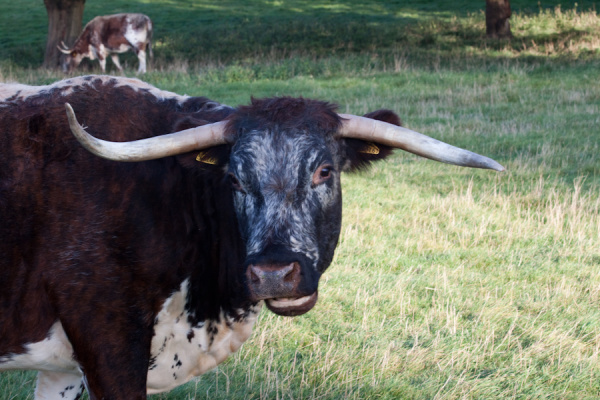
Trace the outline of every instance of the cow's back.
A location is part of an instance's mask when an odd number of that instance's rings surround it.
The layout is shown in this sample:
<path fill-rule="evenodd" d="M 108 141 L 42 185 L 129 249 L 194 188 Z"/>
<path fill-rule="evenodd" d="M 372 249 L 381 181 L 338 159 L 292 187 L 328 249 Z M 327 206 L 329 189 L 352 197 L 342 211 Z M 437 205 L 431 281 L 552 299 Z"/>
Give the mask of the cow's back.
<path fill-rule="evenodd" d="M 85 29 L 90 31 L 89 36 L 98 35 L 97 40 L 91 40 L 92 44 L 97 45 L 101 43 L 112 51 L 118 51 L 121 46 L 143 46 L 143 49 L 149 43 L 152 37 L 152 23 L 149 17 L 143 14 L 127 13 L 96 17 L 87 25 Z"/>

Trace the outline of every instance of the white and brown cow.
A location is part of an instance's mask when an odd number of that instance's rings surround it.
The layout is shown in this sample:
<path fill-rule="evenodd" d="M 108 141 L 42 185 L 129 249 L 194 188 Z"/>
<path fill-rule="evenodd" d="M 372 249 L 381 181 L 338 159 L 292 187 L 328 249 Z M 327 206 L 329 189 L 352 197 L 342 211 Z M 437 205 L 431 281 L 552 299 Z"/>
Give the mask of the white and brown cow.
<path fill-rule="evenodd" d="M 35 399 L 78 399 L 85 385 L 92 399 L 143 400 L 147 394 L 169 390 L 217 366 L 249 337 L 262 304 L 278 315 L 293 316 L 308 312 L 317 303 L 319 279 L 333 258 L 341 227 L 341 175 L 386 158 L 394 147 L 446 163 L 479 168 L 504 169 L 495 161 L 400 127 L 398 116 L 389 110 L 374 111 L 363 117 L 337 113 L 335 105 L 321 101 L 289 97 L 253 99 L 250 105 L 231 108 L 202 97 L 188 97 L 161 90 L 135 79 L 88 75 L 42 86 L 0 85 L 0 369 L 39 369 Z M 96 136 L 89 135 L 78 121 Z"/>
<path fill-rule="evenodd" d="M 118 54 L 131 50 L 137 55 L 139 62 L 138 73 L 146 73 L 146 54 L 152 56 L 151 42 L 153 31 L 152 19 L 143 14 L 127 13 L 113 15 L 97 16 L 88 23 L 71 48 L 69 48 L 63 43 L 57 48 L 66 55 L 63 65 L 64 72 L 70 72 L 79 65 L 84 58 L 98 59 L 102 70 L 106 71 L 106 59 L 110 55 L 115 66 L 122 72 Z"/>

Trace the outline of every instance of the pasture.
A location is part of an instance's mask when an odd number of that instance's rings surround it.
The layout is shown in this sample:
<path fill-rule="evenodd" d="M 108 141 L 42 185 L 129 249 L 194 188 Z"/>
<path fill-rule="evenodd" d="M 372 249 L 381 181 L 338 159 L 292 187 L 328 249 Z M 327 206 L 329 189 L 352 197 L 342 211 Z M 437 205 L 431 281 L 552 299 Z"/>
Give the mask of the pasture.
<path fill-rule="evenodd" d="M 231 105 L 248 103 L 250 96 L 294 95 L 339 103 L 341 112 L 360 114 L 384 107 L 397 111 L 407 127 L 495 159 L 508 168 L 504 174 L 437 164 L 399 151 L 367 171 L 343 176 L 344 222 L 335 260 L 321 281 L 319 301 L 311 313 L 295 318 L 278 317 L 264 309 L 251 339 L 232 357 L 213 371 L 169 393 L 151 396 L 151 400 L 200 399 L 592 399 L 600 396 L 600 24 L 593 1 L 580 1 L 577 6 L 558 1 L 514 1 L 511 25 L 515 38 L 510 42 L 485 40 L 484 2 L 472 0 L 423 2 L 389 1 L 292 0 L 288 1 L 119 0 L 86 4 L 84 22 L 97 15 L 128 11 L 147 13 L 155 23 L 154 57 L 143 79 L 165 90 L 207 97 Z M 46 31 L 46 13 L 41 1 L 0 2 L 0 80 L 42 85 L 65 77 L 61 72 L 41 70 Z M 31 372 L 0 373 L 1 399 L 32 399 L 36 375 Z M 135 76 L 136 58 L 121 57 L 127 75 Z M 97 63 L 88 63 L 79 73 L 100 73 Z"/>

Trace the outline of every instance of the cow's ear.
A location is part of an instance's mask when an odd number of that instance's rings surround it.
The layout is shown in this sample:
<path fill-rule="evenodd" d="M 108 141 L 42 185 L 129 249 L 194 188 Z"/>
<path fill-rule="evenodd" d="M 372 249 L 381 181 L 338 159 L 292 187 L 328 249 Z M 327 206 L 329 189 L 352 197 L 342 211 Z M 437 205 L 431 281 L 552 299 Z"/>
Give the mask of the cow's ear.
<path fill-rule="evenodd" d="M 230 149 L 228 145 L 220 145 L 206 149 L 182 154 L 177 156 L 177 160 L 183 167 L 188 168 L 208 170 L 222 171 L 224 165 L 228 162 L 229 158 Z M 177 121 L 172 132 L 177 132 L 183 130 L 211 123 L 207 121 L 189 116 L 187 116 Z"/>
<path fill-rule="evenodd" d="M 388 146 L 376 143 L 364 141 L 359 139 L 345 138 L 346 147 L 346 161 L 344 167 L 344 171 L 351 172 L 369 167 L 372 162 L 384 159 L 392 153 L 393 149 Z M 400 126 L 402 125 L 401 119 L 393 111 L 382 109 L 363 115 L 365 117 L 386 122 Z"/>

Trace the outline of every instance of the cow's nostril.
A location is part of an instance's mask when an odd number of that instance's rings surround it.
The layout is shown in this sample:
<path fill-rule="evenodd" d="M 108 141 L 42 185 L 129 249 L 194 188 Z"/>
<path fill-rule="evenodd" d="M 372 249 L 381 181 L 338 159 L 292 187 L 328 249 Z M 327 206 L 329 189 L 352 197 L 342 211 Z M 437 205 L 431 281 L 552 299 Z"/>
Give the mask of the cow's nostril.
<path fill-rule="evenodd" d="M 293 273 L 293 268 L 294 270 L 293 264 L 289 264 L 281 269 L 281 273 L 284 279 L 292 273 Z"/>
<path fill-rule="evenodd" d="M 300 273 L 299 264 L 295 262 L 285 267 L 285 274 L 283 278 L 286 281 L 293 281 L 297 279 L 299 277 Z"/>
<path fill-rule="evenodd" d="M 260 275 L 261 277 L 261 271 L 259 268 L 259 267 L 254 266 L 250 266 L 250 280 L 254 283 L 260 283 L 261 280 Z"/>

